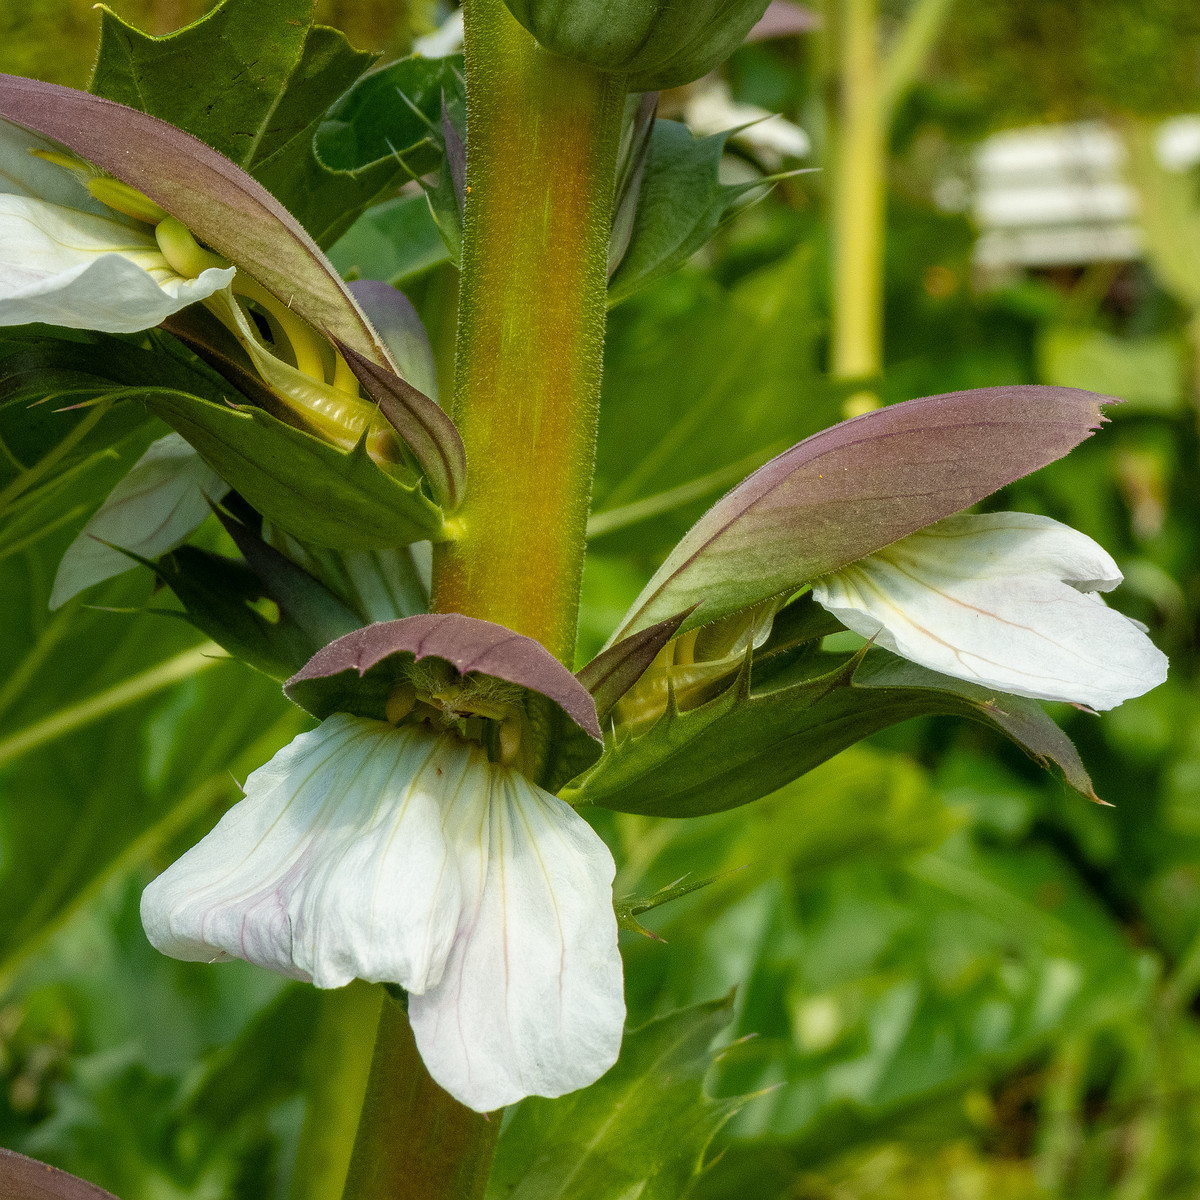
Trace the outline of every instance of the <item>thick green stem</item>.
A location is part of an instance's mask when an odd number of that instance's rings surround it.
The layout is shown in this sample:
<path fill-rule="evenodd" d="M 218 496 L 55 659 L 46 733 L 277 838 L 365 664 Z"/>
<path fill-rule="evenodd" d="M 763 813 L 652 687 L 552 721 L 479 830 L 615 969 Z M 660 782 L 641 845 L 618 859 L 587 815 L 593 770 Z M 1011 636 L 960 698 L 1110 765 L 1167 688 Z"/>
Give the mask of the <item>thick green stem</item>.
<path fill-rule="evenodd" d="M 495 621 L 537 639 L 568 665 L 573 657 L 595 446 L 606 308 L 607 248 L 624 91 L 623 82 L 540 50 L 499 0 L 468 0 L 464 7 L 469 144 L 453 414 L 467 450 L 468 480 L 455 539 L 434 549 L 434 609 Z M 362 1116 L 346 1183 L 345 1200 L 470 1200 L 483 1194 L 500 1121 L 462 1107 L 431 1080 L 416 1050 L 404 1011 L 390 1000 L 384 1003 Z"/>
<path fill-rule="evenodd" d="M 482 1115 L 461 1106 L 431 1080 L 417 1052 L 406 1013 L 392 998 L 384 998 L 358 1133 L 344 1193 L 345 1200 L 479 1200 L 483 1197 L 500 1122 L 500 1114 Z"/>
<path fill-rule="evenodd" d="M 465 7 L 469 157 L 453 415 L 465 443 L 468 461 L 467 496 L 458 514 L 460 536 L 434 551 L 434 608 L 492 620 L 537 639 L 568 665 L 573 656 L 594 454 L 604 334 L 607 246 L 624 89 L 621 80 L 545 52 L 510 16 L 501 0 L 470 0 Z"/>
<path fill-rule="evenodd" d="M 882 364 L 882 325 L 886 131 L 882 98 L 882 73 L 878 42 L 877 0 L 836 0 L 836 20 L 833 25 L 836 53 L 836 101 L 833 124 L 836 133 L 832 174 L 832 265 L 833 317 L 831 370 L 836 379 L 867 380 L 878 375 Z M 852 413 L 876 406 L 874 393 L 865 390 L 852 396 L 846 405 Z"/>

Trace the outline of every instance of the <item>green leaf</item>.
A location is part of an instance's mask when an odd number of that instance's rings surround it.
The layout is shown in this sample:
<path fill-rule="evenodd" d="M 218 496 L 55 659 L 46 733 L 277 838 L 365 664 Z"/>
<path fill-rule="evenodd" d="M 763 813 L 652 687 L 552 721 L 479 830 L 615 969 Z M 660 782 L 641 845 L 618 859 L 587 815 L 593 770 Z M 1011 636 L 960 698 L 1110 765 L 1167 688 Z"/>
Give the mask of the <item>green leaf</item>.
<path fill-rule="evenodd" d="M 160 559 L 157 564 L 138 559 L 156 573 L 159 580 L 173 591 L 184 608 L 188 622 L 216 642 L 233 657 L 275 680 L 284 680 L 319 647 L 296 623 L 281 613 L 279 620 L 273 621 L 255 606 L 268 596 L 259 578 L 243 563 L 191 546 L 184 546 Z"/>
<path fill-rule="evenodd" d="M 718 168 L 730 131 L 708 136 L 696 136 L 681 122 L 658 120 L 654 125 L 628 244 L 611 278 L 608 293 L 609 306 L 616 305 L 641 288 L 678 268 L 706 243 L 729 208 L 746 193 L 770 181 L 755 181 L 726 186 L 719 181 Z"/>
<path fill-rule="evenodd" d="M 441 511 L 422 493 L 419 483 L 407 483 L 379 469 L 361 445 L 348 453 L 280 421 L 259 408 L 223 406 L 182 393 L 161 391 L 148 400 L 149 407 L 181 433 L 230 485 L 267 519 L 302 540 L 343 550 L 372 550 L 423 541 L 444 539 Z"/>
<path fill-rule="evenodd" d="M 742 1098 L 715 1100 L 705 1095 L 701 1080 L 715 1059 L 709 1046 L 734 1015 L 731 996 L 672 1013 L 626 1035 L 618 1062 L 605 1076 L 589 1087 L 554 1100 L 532 1097 L 523 1101 L 501 1134 L 488 1186 L 488 1200 L 679 1200 L 703 1169 L 706 1150 L 717 1131 L 745 1103 Z"/>
<path fill-rule="evenodd" d="M 166 37 L 148 36 L 103 8 L 100 49 L 90 91 L 169 121 L 206 142 L 259 180 L 295 215 L 321 246 L 331 245 L 362 211 L 409 176 L 402 163 L 393 159 L 364 170 L 333 170 L 316 158 L 312 141 L 328 110 L 376 61 L 375 55 L 354 50 L 339 31 L 313 24 L 313 0 L 226 0 L 198 21 Z"/>
<path fill-rule="evenodd" d="M 462 195 L 454 175 L 465 170 L 465 157 L 460 130 L 465 127 L 465 97 L 461 56 L 429 59 L 416 54 L 362 79 L 331 111 L 317 132 L 313 147 L 319 160 L 330 168 L 346 172 L 365 172 L 379 169 L 383 165 L 400 163 L 413 179 L 429 174 L 443 164 L 437 185 L 424 185 L 429 209 L 451 260 L 457 262 L 461 253 Z"/>
<path fill-rule="evenodd" d="M 448 58 L 427 58 L 418 55 L 401 60 L 360 80 L 331 110 L 316 135 L 315 148 L 322 163 L 338 171 L 357 171 L 384 161 L 402 160 L 415 176 L 429 174 L 441 164 L 443 152 L 442 109 L 443 95 L 449 104 L 461 109 L 464 102 L 461 56 Z"/>
<path fill-rule="evenodd" d="M 954 680 L 901 661 L 883 650 L 868 650 L 853 656 L 836 656 L 809 650 L 758 688 L 752 686 L 753 665 L 718 696 L 688 711 L 672 704 L 645 733 L 617 733 L 595 767 L 560 793 L 572 804 L 591 803 L 620 811 L 675 817 L 694 816 L 731 809 L 766 796 L 869 735 L 913 717 L 937 713 L 969 717 L 1002 732 L 1047 768 L 1055 767 L 1074 789 L 1095 800 L 1090 780 L 1072 743 L 1035 702 Z"/>
<path fill-rule="evenodd" d="M 425 197 L 421 195 L 406 195 L 377 205 L 364 212 L 349 229 L 329 250 L 330 258 L 339 271 L 346 277 L 377 279 L 397 286 L 449 260 L 450 254 Z"/>

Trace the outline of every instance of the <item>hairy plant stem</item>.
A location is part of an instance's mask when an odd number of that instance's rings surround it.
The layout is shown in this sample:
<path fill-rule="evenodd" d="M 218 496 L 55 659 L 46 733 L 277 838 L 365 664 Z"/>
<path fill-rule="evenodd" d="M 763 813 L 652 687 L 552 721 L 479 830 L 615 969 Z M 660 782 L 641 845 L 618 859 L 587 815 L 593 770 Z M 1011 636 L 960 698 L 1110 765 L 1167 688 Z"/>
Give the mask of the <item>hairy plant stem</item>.
<path fill-rule="evenodd" d="M 606 308 L 607 247 L 624 92 L 623 81 L 540 50 L 499 0 L 468 0 L 464 7 L 469 143 L 453 413 L 467 450 L 468 482 L 454 541 L 434 548 L 433 608 L 494 621 L 538 640 L 568 666 L 573 658 L 595 447 Z M 344 1194 L 347 1200 L 473 1200 L 483 1195 L 500 1120 L 462 1107 L 435 1084 L 424 1069 L 403 1009 L 387 999 L 381 1017 L 369 1082 Z"/>
<path fill-rule="evenodd" d="M 453 415 L 468 452 L 468 485 L 457 538 L 434 549 L 434 607 L 495 621 L 537 639 L 569 666 L 573 658 L 586 526 L 593 470 L 606 302 L 606 257 L 624 88 L 621 80 L 545 52 L 509 15 L 501 0 L 471 0 L 465 8 L 469 153 Z"/>

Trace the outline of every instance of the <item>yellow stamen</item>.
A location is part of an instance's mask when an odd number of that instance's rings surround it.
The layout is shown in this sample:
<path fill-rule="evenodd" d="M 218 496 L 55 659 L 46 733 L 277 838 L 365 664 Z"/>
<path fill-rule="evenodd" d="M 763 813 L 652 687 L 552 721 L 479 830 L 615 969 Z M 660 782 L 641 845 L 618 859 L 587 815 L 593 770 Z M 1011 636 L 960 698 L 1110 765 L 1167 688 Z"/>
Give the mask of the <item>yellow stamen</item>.
<path fill-rule="evenodd" d="M 343 355 L 335 350 L 333 387 L 355 397 L 360 396 L 359 382 Z"/>
<path fill-rule="evenodd" d="M 286 335 L 295 356 L 297 367 L 302 373 L 319 382 L 326 383 L 326 376 L 321 350 L 322 341 L 315 330 L 289 308 L 278 300 L 253 278 L 240 271 L 234 279 L 233 290 L 258 304 L 275 318 Z"/>
<path fill-rule="evenodd" d="M 519 717 L 510 716 L 501 723 L 498 735 L 499 760 L 502 765 L 510 766 L 515 763 L 521 747 L 521 723 Z"/>
<path fill-rule="evenodd" d="M 176 218 L 166 217 L 156 225 L 155 234 L 160 250 L 170 266 L 180 275 L 186 278 L 197 278 L 204 270 L 212 268 L 225 269 L 231 264 L 227 260 L 202 248 L 189 230 Z"/>
<path fill-rule="evenodd" d="M 57 151 L 31 148 L 29 154 L 76 173 L 91 176 L 96 175 L 96 170 L 87 162 L 72 155 Z"/>
<path fill-rule="evenodd" d="M 396 685 L 391 692 L 386 703 L 385 715 L 389 723 L 397 724 L 413 711 L 416 701 L 416 692 L 412 684 L 408 682 L 401 682 Z"/>
<path fill-rule="evenodd" d="M 98 176 L 86 181 L 87 190 L 98 200 L 106 206 L 144 223 L 157 225 L 167 219 L 167 213 L 156 203 L 137 190 L 122 181 L 106 176 Z"/>

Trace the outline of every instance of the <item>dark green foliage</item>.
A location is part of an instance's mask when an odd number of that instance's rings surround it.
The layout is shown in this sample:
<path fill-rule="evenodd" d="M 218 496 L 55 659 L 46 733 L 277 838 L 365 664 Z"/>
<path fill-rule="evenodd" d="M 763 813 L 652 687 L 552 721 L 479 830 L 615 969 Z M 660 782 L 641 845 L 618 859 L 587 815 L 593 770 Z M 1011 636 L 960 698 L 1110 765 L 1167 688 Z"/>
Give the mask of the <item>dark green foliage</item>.
<path fill-rule="evenodd" d="M 170 121 L 220 151 L 259 180 L 295 215 L 320 245 L 331 246 L 361 211 L 409 178 L 405 165 L 391 157 L 375 163 L 324 164 L 314 150 L 313 140 L 328 110 L 375 61 L 375 55 L 353 50 L 341 32 L 313 23 L 313 0 L 275 0 L 265 5 L 226 0 L 203 19 L 174 34 L 156 39 L 130 26 L 108 10 L 104 11 L 99 55 L 91 82 L 91 91 Z M 196 62 L 204 63 L 203 73 L 189 69 Z"/>
<path fill-rule="evenodd" d="M 944 54 L 948 69 L 988 110 L 993 123 L 1014 124 L 1047 118 L 1061 120 L 1098 115 L 1096 110 L 1143 115 L 1168 115 L 1193 108 L 1200 86 L 1196 65 L 1200 47 L 1200 12 L 1190 0 L 999 0 L 995 3 L 960 6 L 953 17 Z"/>
<path fill-rule="evenodd" d="M 671 1200 L 684 1194 L 701 1170 L 712 1137 L 744 1103 L 739 1098 L 715 1100 L 704 1093 L 702 1082 L 714 1059 L 710 1046 L 732 1018 L 732 996 L 664 1016 L 626 1035 L 619 1062 L 593 1087 L 556 1101 L 532 1099 L 524 1103 L 501 1137 L 487 1193 L 489 1200 L 601 1200 L 632 1194 L 650 1200 Z"/>

